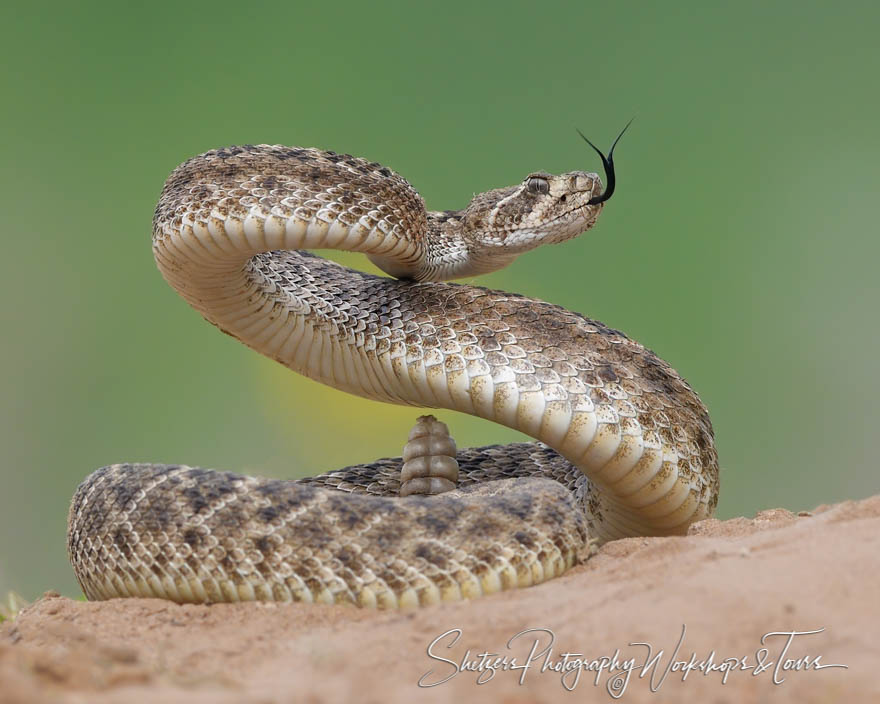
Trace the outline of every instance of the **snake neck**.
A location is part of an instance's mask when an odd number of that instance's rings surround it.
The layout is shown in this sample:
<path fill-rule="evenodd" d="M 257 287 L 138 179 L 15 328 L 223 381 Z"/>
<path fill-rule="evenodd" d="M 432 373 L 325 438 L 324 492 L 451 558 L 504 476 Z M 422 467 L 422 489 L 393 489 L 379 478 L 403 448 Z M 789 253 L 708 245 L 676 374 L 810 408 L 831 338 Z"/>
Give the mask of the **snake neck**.
<path fill-rule="evenodd" d="M 427 227 L 423 241 L 422 257 L 419 261 L 409 264 L 401 262 L 399 258 L 375 254 L 367 255 L 371 262 L 383 271 L 396 278 L 413 280 L 422 282 L 451 280 L 488 273 L 507 267 L 520 253 L 505 253 L 497 249 L 486 249 L 473 234 L 467 224 L 467 210 L 427 211 Z"/>

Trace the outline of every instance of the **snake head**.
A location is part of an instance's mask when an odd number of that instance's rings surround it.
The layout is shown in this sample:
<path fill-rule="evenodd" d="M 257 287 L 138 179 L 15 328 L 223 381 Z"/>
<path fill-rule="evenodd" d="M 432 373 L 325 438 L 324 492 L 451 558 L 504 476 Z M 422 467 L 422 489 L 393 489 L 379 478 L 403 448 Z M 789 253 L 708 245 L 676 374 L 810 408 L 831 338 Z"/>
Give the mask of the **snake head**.
<path fill-rule="evenodd" d="M 462 234 L 468 241 L 468 248 L 472 256 L 494 256 L 517 255 L 541 245 L 559 243 L 575 237 L 593 226 L 601 210 L 602 184 L 598 174 L 580 171 L 575 171 L 557 175 L 541 172 L 530 173 L 518 186 L 493 190 L 476 196 L 464 212 L 461 220 Z"/>
<path fill-rule="evenodd" d="M 459 211 L 428 212 L 429 241 L 434 243 L 429 249 L 429 259 L 413 273 L 398 268 L 395 261 L 371 255 L 370 260 L 384 271 L 400 278 L 413 278 L 419 281 L 447 280 L 491 272 L 505 267 L 521 254 L 542 245 L 562 242 L 573 238 L 592 227 L 603 205 L 593 200 L 602 197 L 602 184 L 598 174 L 579 171 L 559 175 L 537 172 L 530 174 L 517 186 L 492 190 L 475 196 L 466 209 Z"/>
<path fill-rule="evenodd" d="M 604 190 L 599 175 L 591 172 L 575 171 L 557 175 L 541 172 L 530 173 L 519 185 L 489 191 L 475 196 L 466 209 L 459 211 L 432 211 L 427 213 L 429 246 L 426 260 L 414 267 L 408 263 L 401 268 L 397 262 L 386 257 L 371 255 L 370 259 L 383 270 L 399 278 L 412 278 L 418 281 L 446 280 L 491 272 L 505 267 L 521 254 L 544 244 L 557 244 L 571 239 L 593 227 L 604 204 L 614 193 L 616 181 L 613 159 L 614 148 L 632 121 L 631 119 L 615 140 L 607 156 L 578 131 L 581 136 L 600 156 L 607 177 Z"/>
<path fill-rule="evenodd" d="M 530 174 L 517 186 L 493 190 L 477 196 L 463 213 L 461 221 L 464 236 L 468 239 L 470 254 L 476 258 L 497 256 L 508 264 L 512 257 L 543 244 L 554 244 L 574 238 L 593 226 L 605 201 L 609 199 L 615 190 L 616 180 L 613 159 L 614 149 L 631 122 L 616 137 L 607 157 L 578 130 L 581 137 L 600 155 L 607 180 L 604 190 L 599 176 L 595 173 L 577 171 L 556 175 L 540 172 Z"/>

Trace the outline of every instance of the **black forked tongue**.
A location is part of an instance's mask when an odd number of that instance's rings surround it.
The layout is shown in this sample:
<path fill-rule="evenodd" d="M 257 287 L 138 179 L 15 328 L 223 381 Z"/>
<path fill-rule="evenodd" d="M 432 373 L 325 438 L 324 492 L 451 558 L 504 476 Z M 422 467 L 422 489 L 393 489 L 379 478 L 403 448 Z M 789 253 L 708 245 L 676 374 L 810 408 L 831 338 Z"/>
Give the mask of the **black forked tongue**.
<path fill-rule="evenodd" d="M 606 178 L 606 186 L 604 192 L 590 199 L 587 204 L 592 205 L 599 204 L 609 199 L 613 194 L 615 189 L 616 181 L 613 160 L 613 152 L 619 140 L 632 122 L 632 118 L 621 131 L 610 148 L 607 157 L 588 139 L 577 129 L 578 133 L 597 153 L 601 158 L 605 172 Z"/>

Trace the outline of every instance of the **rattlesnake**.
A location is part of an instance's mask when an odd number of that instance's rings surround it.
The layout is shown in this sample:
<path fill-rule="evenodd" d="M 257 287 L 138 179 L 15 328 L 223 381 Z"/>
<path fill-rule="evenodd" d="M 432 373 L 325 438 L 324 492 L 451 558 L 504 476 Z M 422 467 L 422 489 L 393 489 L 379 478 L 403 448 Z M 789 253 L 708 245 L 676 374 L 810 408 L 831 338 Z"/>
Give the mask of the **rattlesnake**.
<path fill-rule="evenodd" d="M 615 185 L 611 152 L 606 160 L 607 189 L 593 173 L 531 174 L 520 184 L 480 194 L 462 211 L 429 212 L 409 182 L 379 163 L 319 149 L 261 145 L 212 150 L 183 163 L 168 177 L 155 212 L 152 243 L 155 259 L 165 279 L 212 324 L 258 351 L 307 376 L 348 392 L 385 402 L 459 410 L 518 429 L 540 442 L 456 450 L 445 426 L 429 416 L 420 418 L 404 451 L 407 467 L 396 457 L 296 481 L 262 479 L 177 465 L 119 464 L 98 469 L 80 485 L 71 503 L 67 553 L 88 599 L 149 595 L 180 601 L 292 600 L 351 603 L 382 608 L 420 605 L 528 586 L 559 575 L 604 541 L 622 536 L 677 534 L 713 512 L 718 496 L 718 462 L 709 415 L 694 391 L 669 365 L 619 331 L 553 305 L 500 291 L 434 281 L 497 270 L 534 246 L 571 239 L 592 226 Z M 301 250 L 329 247 L 363 253 L 397 280 L 356 272 Z M 327 418 L 343 435 L 352 418 Z"/>

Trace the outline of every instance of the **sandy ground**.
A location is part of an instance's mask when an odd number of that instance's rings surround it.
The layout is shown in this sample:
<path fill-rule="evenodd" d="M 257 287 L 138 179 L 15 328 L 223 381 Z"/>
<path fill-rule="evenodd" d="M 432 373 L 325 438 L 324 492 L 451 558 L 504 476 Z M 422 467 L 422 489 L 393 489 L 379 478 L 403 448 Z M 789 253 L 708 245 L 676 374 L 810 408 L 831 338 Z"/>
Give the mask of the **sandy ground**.
<path fill-rule="evenodd" d="M 608 544 L 589 562 L 550 584 L 468 602 L 403 613 L 361 611 L 344 607 L 255 604 L 196 606 L 135 599 L 83 604 L 50 593 L 0 628 L 0 702 L 325 702 L 496 701 L 500 702 L 613 701 L 611 692 L 628 702 L 880 702 L 878 627 L 880 623 L 880 495 L 866 500 L 819 508 L 810 515 L 795 515 L 780 509 L 728 521 L 704 520 L 685 538 L 628 539 Z M 738 662 L 723 684 L 723 671 L 695 669 L 713 653 L 715 666 Z M 817 633 L 788 636 L 764 633 L 821 630 Z M 619 649 L 614 671 L 607 664 Z M 662 650 L 653 667 L 642 667 Z"/>

